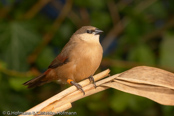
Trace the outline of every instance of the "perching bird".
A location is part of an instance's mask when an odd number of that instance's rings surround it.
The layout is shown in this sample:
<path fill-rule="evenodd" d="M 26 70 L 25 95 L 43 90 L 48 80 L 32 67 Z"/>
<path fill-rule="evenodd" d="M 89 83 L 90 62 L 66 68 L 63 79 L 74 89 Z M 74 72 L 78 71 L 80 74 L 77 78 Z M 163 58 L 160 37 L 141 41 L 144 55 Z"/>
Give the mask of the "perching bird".
<path fill-rule="evenodd" d="M 48 67 L 48 68 L 44 73 L 39 76 L 24 83 L 24 85 L 28 86 L 28 88 L 31 88 L 45 84 L 54 80 L 57 80 L 63 83 L 68 83 L 75 86 L 79 89 L 85 94 L 85 93 L 82 88 L 77 82 L 78 82 L 84 79 L 88 78 L 94 83 L 95 87 L 96 87 L 93 76 L 95 72 L 98 68 L 100 64 L 102 59 L 103 51 L 102 47 L 99 41 L 99 36 L 103 31 L 96 28 L 97 27 L 89 26 L 83 26 L 83 27 L 76 31 L 71 37 L 69 41 L 64 47 L 61 52 L 51 63 Z"/>

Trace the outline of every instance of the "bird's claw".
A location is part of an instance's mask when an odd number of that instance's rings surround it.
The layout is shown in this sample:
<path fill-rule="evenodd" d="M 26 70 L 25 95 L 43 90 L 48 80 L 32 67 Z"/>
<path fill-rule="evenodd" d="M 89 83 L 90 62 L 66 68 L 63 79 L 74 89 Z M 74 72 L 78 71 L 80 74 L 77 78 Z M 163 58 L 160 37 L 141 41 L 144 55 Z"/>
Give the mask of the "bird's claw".
<path fill-rule="evenodd" d="M 81 90 L 84 95 L 85 95 L 85 94 L 84 90 L 83 90 L 81 85 L 77 83 L 76 83 L 73 81 L 69 82 L 77 88 L 77 89 Z"/>
<path fill-rule="evenodd" d="M 95 82 L 93 76 L 90 76 L 88 77 L 91 83 L 92 82 L 93 83 L 95 88 L 97 87 Z"/>

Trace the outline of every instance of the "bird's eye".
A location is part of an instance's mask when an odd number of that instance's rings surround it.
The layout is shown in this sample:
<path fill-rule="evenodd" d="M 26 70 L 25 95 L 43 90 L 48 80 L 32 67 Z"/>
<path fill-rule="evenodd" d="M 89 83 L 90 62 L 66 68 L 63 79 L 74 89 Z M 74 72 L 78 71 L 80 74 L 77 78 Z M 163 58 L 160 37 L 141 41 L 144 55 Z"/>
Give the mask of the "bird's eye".
<path fill-rule="evenodd" d="M 93 32 L 91 30 L 87 30 L 87 33 L 91 34 Z"/>

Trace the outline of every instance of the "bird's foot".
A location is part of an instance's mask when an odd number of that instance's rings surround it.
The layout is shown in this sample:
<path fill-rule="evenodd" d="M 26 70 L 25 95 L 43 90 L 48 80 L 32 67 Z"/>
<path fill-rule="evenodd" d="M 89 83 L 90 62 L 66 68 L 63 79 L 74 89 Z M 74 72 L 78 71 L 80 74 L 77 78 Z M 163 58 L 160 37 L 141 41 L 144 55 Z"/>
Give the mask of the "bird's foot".
<path fill-rule="evenodd" d="M 97 87 L 95 82 L 93 76 L 90 76 L 88 77 L 91 83 L 92 82 L 93 83 L 95 88 Z"/>
<path fill-rule="evenodd" d="M 70 79 L 67 80 L 67 81 L 70 85 L 74 85 L 77 89 L 81 90 L 84 95 L 85 95 L 85 93 L 83 89 L 82 90 L 82 86 Z"/>

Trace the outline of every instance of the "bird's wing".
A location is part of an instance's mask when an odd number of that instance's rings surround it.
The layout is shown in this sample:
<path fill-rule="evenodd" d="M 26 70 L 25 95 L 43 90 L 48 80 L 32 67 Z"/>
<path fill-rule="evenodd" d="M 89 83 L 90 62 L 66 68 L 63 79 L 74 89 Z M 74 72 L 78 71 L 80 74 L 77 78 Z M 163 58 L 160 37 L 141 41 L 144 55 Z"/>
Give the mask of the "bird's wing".
<path fill-rule="evenodd" d="M 69 58 L 71 53 L 71 51 L 75 46 L 76 44 L 75 43 L 77 42 L 73 41 L 70 40 L 64 47 L 62 50 L 62 51 L 51 63 L 48 67 L 49 68 L 55 68 L 60 66 L 68 62 L 69 62 Z"/>
<path fill-rule="evenodd" d="M 75 42 L 71 41 L 69 41 L 62 50 L 62 51 L 51 63 L 48 68 L 44 73 L 39 76 L 24 83 L 24 85 L 27 85 L 29 89 L 30 88 L 31 88 L 42 85 L 49 82 L 53 80 L 55 80 L 55 78 L 51 78 L 54 77 L 55 74 L 53 69 L 57 67 L 61 66 L 69 62 L 70 62 L 71 52 L 71 51 L 75 46 L 76 45 Z M 52 75 L 52 76 L 53 77 L 47 76 L 51 71 Z"/>
<path fill-rule="evenodd" d="M 66 57 L 61 55 L 60 53 L 51 63 L 48 67 L 49 68 L 55 68 L 64 64 L 68 62 L 68 57 L 66 55 Z"/>

